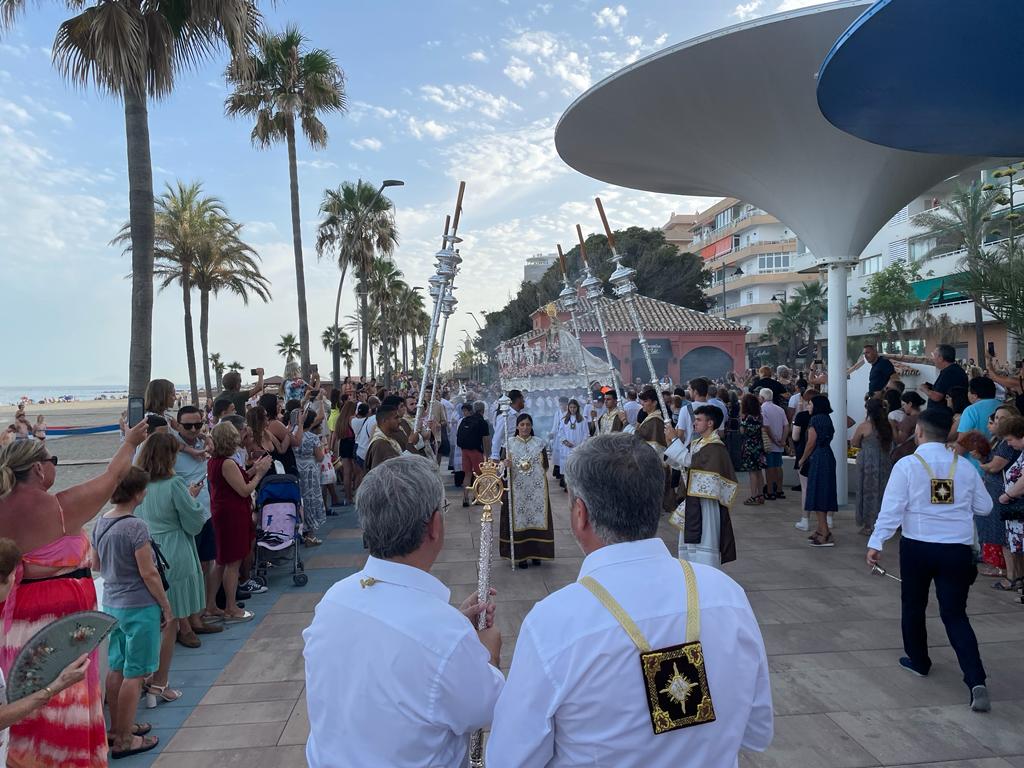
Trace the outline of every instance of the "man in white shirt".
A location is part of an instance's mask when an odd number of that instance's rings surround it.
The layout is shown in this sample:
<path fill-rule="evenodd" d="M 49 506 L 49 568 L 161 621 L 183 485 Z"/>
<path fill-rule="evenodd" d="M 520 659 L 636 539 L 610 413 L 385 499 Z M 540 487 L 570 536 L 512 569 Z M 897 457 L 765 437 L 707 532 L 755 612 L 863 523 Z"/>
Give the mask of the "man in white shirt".
<path fill-rule="evenodd" d="M 335 584 L 318 604 L 312 624 L 303 632 L 307 700 L 311 728 L 305 754 L 310 768 L 431 767 L 460 768 L 464 763 L 470 733 L 491 723 L 493 709 L 504 682 L 498 667 L 501 641 L 497 627 L 493 626 L 493 605 L 478 605 L 475 594 L 458 609 L 449 605 L 450 590 L 428 572 L 444 545 L 444 492 L 433 461 L 407 452 L 369 471 L 360 485 L 356 503 L 370 556 L 363 570 Z M 486 607 L 489 627 L 478 631 L 474 622 Z"/>
<path fill-rule="evenodd" d="M 692 441 L 694 435 L 693 424 L 693 413 L 696 408 L 708 403 L 708 395 L 710 387 L 708 380 L 704 378 L 695 378 L 689 382 L 689 403 L 685 402 L 678 415 L 676 426 L 676 436 L 687 445 Z M 728 413 L 723 409 L 723 418 L 722 423 L 724 424 Z"/>
<path fill-rule="evenodd" d="M 570 524 L 585 557 L 578 581 L 552 594 L 534 606 L 523 622 L 506 686 L 499 699 L 487 747 L 487 768 L 523 768 L 527 766 L 605 766 L 620 768 L 736 768 L 740 748 L 762 751 L 772 742 L 773 718 L 767 659 L 758 625 L 743 590 L 722 571 L 694 563 L 696 599 L 687 598 L 689 576 L 657 535 L 664 484 L 663 464 L 653 449 L 633 434 L 614 433 L 590 438 L 572 452 L 564 468 L 570 491 Z M 659 651 L 691 640 L 690 621 L 700 618 L 694 633 L 702 646 L 707 685 L 702 687 L 700 674 L 685 677 L 686 661 L 668 662 L 667 675 L 662 661 L 654 678 L 658 704 L 673 726 L 656 734 L 654 723 L 665 719 L 649 706 L 648 688 L 635 641 L 597 593 L 602 589 L 614 599 L 650 649 Z M 698 722 L 681 723 L 661 686 L 672 691 L 682 716 Z M 715 721 L 699 716 L 710 704 Z"/>
<path fill-rule="evenodd" d="M 585 422 L 589 425 L 605 414 L 606 410 L 604 400 L 604 393 L 595 390 L 592 394 L 592 401 L 583 405 L 583 417 Z"/>
<path fill-rule="evenodd" d="M 638 396 L 636 390 L 630 389 L 626 394 L 626 403 L 622 406 L 622 410 L 626 415 L 627 425 L 636 427 L 637 423 L 637 417 L 642 408 L 638 400 Z"/>
<path fill-rule="evenodd" d="M 494 433 L 492 437 L 490 458 L 495 461 L 499 460 L 501 452 L 505 448 L 506 418 L 504 414 L 498 413 L 494 417 Z M 523 393 L 518 390 L 509 390 L 508 395 L 510 402 L 510 408 L 507 419 L 510 431 L 509 437 L 513 437 L 517 415 L 525 409 L 525 402 Z"/>
<path fill-rule="evenodd" d="M 934 579 L 940 615 L 971 694 L 971 710 L 989 711 L 990 701 L 977 640 L 966 611 L 968 593 L 977 576 L 972 547 L 975 535 L 974 516 L 988 516 L 994 505 L 979 476 L 968 461 L 962 461 L 944 445 L 953 421 L 950 410 L 931 408 L 920 413 L 915 434 L 918 445 L 916 452 L 899 460 L 892 470 L 867 551 L 867 564 L 874 568 L 880 561 L 883 544 L 902 526 L 899 558 L 902 581 L 902 632 L 906 656 L 899 659 L 900 665 L 919 676 L 927 675 L 930 668 L 925 615 L 930 587 Z"/>

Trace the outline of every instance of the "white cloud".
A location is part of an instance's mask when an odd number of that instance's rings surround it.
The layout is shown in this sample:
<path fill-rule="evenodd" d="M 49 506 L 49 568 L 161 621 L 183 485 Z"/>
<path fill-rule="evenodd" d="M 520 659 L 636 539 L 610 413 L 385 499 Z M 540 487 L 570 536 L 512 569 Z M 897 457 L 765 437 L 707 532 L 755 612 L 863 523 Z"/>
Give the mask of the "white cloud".
<path fill-rule="evenodd" d="M 352 104 L 348 115 L 348 119 L 354 122 L 360 122 L 363 118 L 368 116 L 385 121 L 393 119 L 399 115 L 399 111 L 360 101 L 357 101 Z"/>
<path fill-rule="evenodd" d="M 514 53 L 533 58 L 546 74 L 563 82 L 568 87 L 563 89 L 563 95 L 572 96 L 589 87 L 592 81 L 589 59 L 571 49 L 552 33 L 543 30 L 521 32 L 515 38 L 505 41 L 506 47 Z"/>
<path fill-rule="evenodd" d="M 305 160 L 298 160 L 297 165 L 299 166 L 312 168 L 318 170 L 323 170 L 331 168 L 337 168 L 337 164 L 331 161 L 316 159 L 311 161 Z"/>
<path fill-rule="evenodd" d="M 663 33 L 655 39 L 653 44 L 655 47 L 659 47 L 663 46 L 668 39 L 668 33 Z"/>
<path fill-rule="evenodd" d="M 750 0 L 750 2 L 739 4 L 736 6 L 731 15 L 737 17 L 740 21 L 744 21 L 755 16 L 763 4 L 763 0 Z"/>
<path fill-rule="evenodd" d="M 407 119 L 407 126 L 411 135 L 420 140 L 426 137 L 436 140 L 440 140 L 454 132 L 454 128 L 439 123 L 433 120 L 422 121 L 410 115 Z"/>
<path fill-rule="evenodd" d="M 595 22 L 599 28 L 609 28 L 618 30 L 627 14 L 627 9 L 621 4 L 614 7 L 604 7 L 599 12 L 592 14 Z"/>
<path fill-rule="evenodd" d="M 28 111 L 16 103 L 4 99 L 0 99 L 0 114 L 5 114 L 17 120 L 18 122 L 25 123 L 32 121 L 32 117 Z"/>
<path fill-rule="evenodd" d="M 468 54 L 465 58 L 471 61 L 483 63 L 487 63 L 489 60 L 488 56 L 481 50 L 475 50 Z"/>
<path fill-rule="evenodd" d="M 354 148 L 360 150 L 379 151 L 383 145 L 381 141 L 372 137 L 367 137 L 362 139 L 350 141 L 350 145 Z"/>
<path fill-rule="evenodd" d="M 777 12 L 783 12 L 811 6 L 824 4 L 832 0 L 783 0 L 776 9 Z"/>
<path fill-rule="evenodd" d="M 438 105 L 450 113 L 465 110 L 475 110 L 492 119 L 498 119 L 511 111 L 520 111 L 521 107 L 506 97 L 493 94 L 471 85 L 452 85 L 446 84 L 441 86 L 429 85 L 421 86 L 420 91 L 422 99 Z"/>
<path fill-rule="evenodd" d="M 528 82 L 534 78 L 534 72 L 528 64 L 517 57 L 513 56 L 503 71 L 506 76 L 516 85 L 520 87 L 525 87 Z"/>

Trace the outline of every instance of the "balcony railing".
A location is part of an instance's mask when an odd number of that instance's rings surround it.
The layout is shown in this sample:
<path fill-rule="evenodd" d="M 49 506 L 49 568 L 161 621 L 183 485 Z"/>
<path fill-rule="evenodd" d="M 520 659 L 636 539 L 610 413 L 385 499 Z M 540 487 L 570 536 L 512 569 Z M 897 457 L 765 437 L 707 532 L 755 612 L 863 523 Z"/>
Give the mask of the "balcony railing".
<path fill-rule="evenodd" d="M 764 210 L 756 209 L 743 213 L 739 216 L 723 226 L 697 236 L 690 245 L 698 245 L 708 240 L 713 239 L 722 233 L 735 226 L 740 222 L 746 219 L 762 215 L 768 215 Z"/>

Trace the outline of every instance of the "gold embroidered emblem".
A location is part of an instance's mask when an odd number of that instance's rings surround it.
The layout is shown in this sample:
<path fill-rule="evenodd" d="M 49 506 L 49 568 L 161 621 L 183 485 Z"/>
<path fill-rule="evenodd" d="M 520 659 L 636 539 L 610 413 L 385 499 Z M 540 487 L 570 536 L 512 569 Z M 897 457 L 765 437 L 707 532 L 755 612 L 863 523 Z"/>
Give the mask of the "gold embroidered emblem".
<path fill-rule="evenodd" d="M 640 655 L 653 731 L 658 734 L 711 722 L 716 719 L 706 675 L 703 653 L 700 642 L 693 642 L 651 651 Z"/>
<path fill-rule="evenodd" d="M 936 504 L 954 504 L 954 485 L 952 479 L 933 478 L 931 481 L 931 503 Z"/>

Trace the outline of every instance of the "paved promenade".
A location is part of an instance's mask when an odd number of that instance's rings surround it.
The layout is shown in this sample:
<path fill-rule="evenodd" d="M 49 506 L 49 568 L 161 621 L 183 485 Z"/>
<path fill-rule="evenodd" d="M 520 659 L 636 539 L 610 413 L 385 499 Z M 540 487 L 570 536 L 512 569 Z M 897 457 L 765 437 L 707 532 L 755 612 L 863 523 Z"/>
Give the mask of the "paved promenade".
<path fill-rule="evenodd" d="M 919 679 L 900 669 L 899 584 L 869 575 L 863 563 L 864 538 L 857 535 L 849 512 L 838 514 L 837 548 L 814 550 L 792 526 L 798 507 L 791 499 L 757 508 L 739 507 L 734 518 L 740 559 L 725 569 L 746 588 L 763 630 L 770 659 L 776 718 L 776 738 L 768 753 L 742 755 L 743 768 L 853 768 L 863 766 L 930 766 L 934 768 L 1024 768 L 1024 666 L 1019 661 L 1024 631 L 1024 609 L 1015 596 L 990 589 L 991 579 L 980 578 L 971 595 L 970 612 L 982 646 L 993 702 L 991 714 L 972 714 L 967 707 L 967 693 L 933 605 L 929 627 L 934 667 L 929 678 Z M 305 765 L 303 747 L 308 727 L 304 697 L 301 631 L 309 624 L 316 603 L 330 585 L 362 566 L 365 558 L 352 510 L 329 520 L 323 547 L 304 551 L 310 582 L 296 589 L 285 572 L 273 578 L 270 592 L 249 601 L 257 620 L 203 639 L 203 649 L 176 649 L 171 681 L 186 692 L 182 701 L 138 714 L 152 723 L 161 739 L 160 752 L 121 761 L 125 768 L 154 765 L 163 768 L 297 768 Z M 535 601 L 575 579 L 582 557 L 568 530 L 566 494 L 553 488 L 557 561 L 514 574 L 502 563 L 495 566 L 495 587 L 499 590 L 497 616 L 504 637 L 503 666 L 507 671 L 520 621 Z M 450 494 L 446 547 L 432 572 L 450 586 L 456 602 L 475 590 L 479 508 L 461 509 L 459 496 Z M 663 523 L 661 534 L 675 551 L 675 530 Z M 882 563 L 896 573 L 895 546 Z"/>

